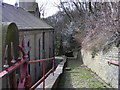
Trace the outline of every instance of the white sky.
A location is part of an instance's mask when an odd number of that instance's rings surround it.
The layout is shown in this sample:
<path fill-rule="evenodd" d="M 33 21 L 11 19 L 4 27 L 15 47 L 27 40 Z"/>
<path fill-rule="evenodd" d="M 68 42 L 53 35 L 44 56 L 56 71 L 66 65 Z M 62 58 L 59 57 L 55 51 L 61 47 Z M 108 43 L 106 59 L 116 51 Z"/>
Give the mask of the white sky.
<path fill-rule="evenodd" d="M 52 16 L 51 15 L 55 14 L 58 10 L 58 8 L 54 6 L 56 5 L 54 4 L 59 4 L 59 2 L 60 0 L 36 0 L 36 3 L 37 1 L 39 6 L 40 6 L 44 3 L 45 5 L 47 3 L 45 10 L 44 14 L 45 12 L 44 17 Z M 15 3 L 19 1 L 20 0 L 3 0 L 4 1 L 3 2 L 14 5 Z M 24 1 L 33 1 L 35 0 L 21 0 Z M 81 2 L 84 1 L 84 2 L 89 0 L 80 0 Z M 108 0 L 111 1 L 120 1 L 120 0 Z M 94 1 L 102 1 L 100 0 L 91 0 Z M 65 0 L 61 0 L 62 1 L 67 1 Z M 107 0 L 102 0 L 105 1 L 109 1 Z M 78 0 L 74 0 L 76 1 Z M 3 1 L 1 0 L 0 1 Z"/>
<path fill-rule="evenodd" d="M 47 3 L 45 10 L 45 17 L 51 16 L 51 15 L 55 14 L 58 10 L 57 6 L 56 8 L 55 6 L 55 2 L 57 4 L 59 4 L 59 0 L 36 0 L 36 3 L 37 1 L 39 6 L 43 4 L 43 3 L 46 4 Z M 3 0 L 3 2 L 13 5 L 19 0 Z"/>

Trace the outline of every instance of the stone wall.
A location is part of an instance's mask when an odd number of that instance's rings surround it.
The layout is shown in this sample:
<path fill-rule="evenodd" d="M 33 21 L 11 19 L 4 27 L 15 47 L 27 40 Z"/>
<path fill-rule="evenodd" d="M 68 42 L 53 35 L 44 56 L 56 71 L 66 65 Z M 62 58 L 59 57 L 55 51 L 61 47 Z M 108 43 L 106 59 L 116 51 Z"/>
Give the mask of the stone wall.
<path fill-rule="evenodd" d="M 117 47 L 113 45 L 111 49 L 106 53 L 101 52 L 97 53 L 93 59 L 92 57 L 92 53 L 93 52 L 82 49 L 81 52 L 83 60 L 83 63 L 100 77 L 107 83 L 113 87 L 116 88 L 118 88 L 118 73 L 119 67 L 112 64 L 108 64 L 107 61 L 110 61 L 115 63 L 119 63 L 118 60 L 118 47 Z"/>

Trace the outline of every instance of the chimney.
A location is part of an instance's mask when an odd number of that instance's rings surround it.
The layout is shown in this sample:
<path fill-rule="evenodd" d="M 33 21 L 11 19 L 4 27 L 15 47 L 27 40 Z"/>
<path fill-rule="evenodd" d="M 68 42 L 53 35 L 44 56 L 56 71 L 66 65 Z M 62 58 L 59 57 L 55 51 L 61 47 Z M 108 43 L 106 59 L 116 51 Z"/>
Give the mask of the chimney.
<path fill-rule="evenodd" d="M 37 1 L 35 0 L 19 0 L 19 7 L 20 7 L 28 11 L 29 11 L 30 7 L 34 6 L 32 5 Z"/>
<path fill-rule="evenodd" d="M 15 6 L 16 7 L 18 7 L 18 3 L 16 1 Z"/>
<path fill-rule="evenodd" d="M 19 0 L 19 7 L 23 8 L 24 9 L 33 15 L 39 18 L 40 18 L 40 14 L 39 10 L 38 3 L 36 3 L 36 0 Z"/>

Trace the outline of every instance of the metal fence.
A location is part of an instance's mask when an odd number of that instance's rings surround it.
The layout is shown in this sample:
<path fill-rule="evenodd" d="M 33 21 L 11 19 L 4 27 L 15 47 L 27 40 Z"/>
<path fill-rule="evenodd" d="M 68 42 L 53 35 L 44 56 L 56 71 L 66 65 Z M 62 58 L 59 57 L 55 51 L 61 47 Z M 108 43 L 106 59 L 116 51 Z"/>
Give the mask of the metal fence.
<path fill-rule="evenodd" d="M 22 58 L 20 57 L 18 57 L 18 62 L 13 62 L 13 66 L 12 64 L 9 68 L 9 65 L 5 64 L 4 66 L 4 70 L 1 72 L 0 73 L 0 78 L 3 78 L 4 77 L 6 81 L 5 80 L 6 88 L 10 89 L 8 88 L 10 88 L 10 83 L 13 83 L 13 86 L 11 86 L 15 89 L 22 89 L 20 88 L 31 89 L 29 90 L 36 88 L 42 81 L 43 83 L 43 87 L 42 87 L 44 90 L 45 86 L 45 78 L 51 73 L 53 73 L 54 76 L 54 56 L 53 58 L 49 58 L 40 60 L 29 61 L 28 62 L 27 57 L 22 47 L 19 46 L 19 50 L 22 54 Z M 42 62 L 40 63 L 42 63 L 42 74 L 43 74 L 41 78 L 32 86 L 31 87 L 30 79 L 30 75 L 27 73 L 29 73 L 27 69 L 29 64 L 38 63 Z M 46 70 L 45 68 L 47 67 L 45 62 L 47 61 L 52 61 L 52 68 L 48 70 L 50 71 L 45 72 L 47 71 L 44 70 Z M 19 68 L 20 72 L 20 77 L 18 82 L 17 83 L 17 78 L 16 73 Z M 6 57 L 6 52 L 8 48 L 7 44 L 6 47 L 4 55 L 4 59 L 6 58 L 5 55 Z M 13 76 L 13 78 L 12 82 L 9 81 L 10 77 L 8 76 L 11 75 Z M 12 61 L 14 61 L 13 59 Z"/>

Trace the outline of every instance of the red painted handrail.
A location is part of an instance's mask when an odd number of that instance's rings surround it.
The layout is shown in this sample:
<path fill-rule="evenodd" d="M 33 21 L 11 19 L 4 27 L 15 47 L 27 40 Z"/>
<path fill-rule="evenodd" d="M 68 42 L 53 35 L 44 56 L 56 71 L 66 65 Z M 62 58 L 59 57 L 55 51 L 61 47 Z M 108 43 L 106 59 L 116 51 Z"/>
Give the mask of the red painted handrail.
<path fill-rule="evenodd" d="M 118 66 L 120 66 L 118 63 L 113 63 L 115 62 L 108 61 L 108 64 L 112 64 Z"/>
<path fill-rule="evenodd" d="M 29 64 L 41 62 L 52 60 L 55 58 L 46 58 L 48 59 L 44 59 L 32 61 L 27 62 L 29 63 Z"/>
<path fill-rule="evenodd" d="M 0 78 L 3 77 L 8 74 L 12 72 L 18 68 L 26 62 L 28 61 L 26 60 L 21 60 L 23 61 L 19 61 L 5 70 L 1 72 L 0 73 Z"/>
<path fill-rule="evenodd" d="M 52 61 L 53 65 L 52 63 L 52 69 L 50 69 L 45 75 L 45 65 L 43 65 L 43 71 L 44 73 L 42 78 L 38 81 L 36 81 L 38 82 L 34 84 L 30 89 L 30 90 L 33 89 L 39 84 L 43 81 L 43 85 L 44 83 L 43 88 L 45 88 L 45 78 L 52 72 L 54 76 L 54 58 L 50 58 L 39 60 L 34 61 L 30 61 L 28 62 L 25 57 L 23 60 L 22 58 L 22 60 L 17 62 L 5 70 L 1 72 L 0 73 L 0 78 L 6 76 L 4 75 L 10 74 L 10 73 L 15 71 L 16 69 L 20 67 L 24 64 L 26 63 L 28 65 L 29 64 L 41 62 L 44 63 L 46 61 L 52 60 L 53 62 Z M 24 71 L 26 72 L 22 72 L 24 76 L 20 78 L 22 79 L 19 79 L 23 81 L 24 78 L 26 78 L 26 74 L 28 72 Z M 23 85 L 21 86 L 22 85 L 18 85 L 18 88 L 23 87 Z M 15 85 L 16 87 L 16 83 L 14 83 Z M 25 80 L 24 83 L 25 85 Z M 24 69 L 24 68 L 23 67 L 23 69 Z M 28 87 L 29 87 L 29 86 L 28 85 Z M 24 75 L 24 74 L 25 74 L 25 75 Z"/>
<path fill-rule="evenodd" d="M 41 83 L 44 79 L 45 81 L 44 77 L 45 78 L 51 73 L 53 69 L 53 68 L 49 70 L 45 75 L 45 77 L 44 76 L 31 87 L 30 90 L 34 89 L 35 87 L 39 85 L 39 83 Z"/>
<path fill-rule="evenodd" d="M 26 55 L 27 55 L 25 52 L 25 47 L 24 36 L 22 40 L 22 45 L 17 47 L 19 48 L 19 54 L 22 53 L 22 57 L 18 57 L 18 59 L 19 61 L 15 63 L 16 60 L 14 60 L 13 49 L 13 44 L 11 41 L 11 55 L 12 59 L 11 61 L 13 60 L 14 62 L 12 62 L 12 66 L 9 67 L 7 59 L 7 55 L 8 45 L 6 45 L 6 46 L 3 58 L 5 62 L 4 61 L 4 65 L 3 68 L 4 66 L 4 71 L 0 72 L 0 78 L 4 77 L 5 75 L 6 77 L 6 88 L 9 88 L 10 85 L 8 84 L 10 83 L 8 77 L 9 79 L 8 75 L 11 74 L 12 74 L 13 78 L 11 81 L 13 81 L 14 86 L 13 84 L 12 88 L 13 86 L 16 90 L 17 88 L 19 89 L 23 88 L 27 89 L 25 88 L 30 89 L 28 88 L 32 89 L 36 87 L 42 80 L 43 82 L 43 90 L 45 87 L 45 79 L 52 71 L 54 76 L 54 58 L 49 58 L 40 60 L 30 61 L 28 62 Z M 38 62 L 42 62 L 43 66 L 42 65 L 43 69 L 42 67 L 43 71 L 42 69 L 43 73 L 43 77 L 35 84 L 30 88 L 30 75 L 28 73 L 28 69 L 27 71 L 28 64 L 36 63 L 40 63 Z M 45 61 L 50 61 L 48 60 L 52 60 L 52 67 L 46 74 L 45 71 L 45 67 L 46 69 L 45 65 Z M 16 77 L 16 72 L 17 68 L 22 69 L 20 70 L 21 72 L 18 86 L 17 84 Z"/>
<path fill-rule="evenodd" d="M 45 78 L 52 72 L 54 76 L 54 58 L 48 58 L 46 59 L 39 60 L 33 61 L 29 61 L 29 64 L 40 62 L 44 63 L 43 64 L 43 74 L 42 78 L 35 83 L 30 89 L 31 90 L 35 88 L 42 82 L 43 82 L 43 90 L 45 87 Z M 50 69 L 45 75 L 45 66 L 44 62 L 47 61 L 48 61 L 51 60 L 53 61 L 52 69 Z"/>

